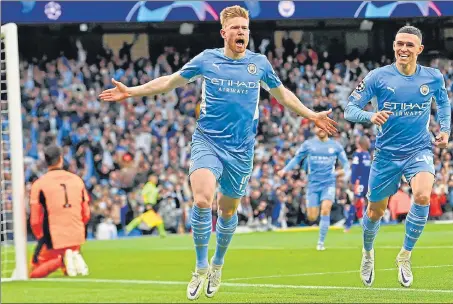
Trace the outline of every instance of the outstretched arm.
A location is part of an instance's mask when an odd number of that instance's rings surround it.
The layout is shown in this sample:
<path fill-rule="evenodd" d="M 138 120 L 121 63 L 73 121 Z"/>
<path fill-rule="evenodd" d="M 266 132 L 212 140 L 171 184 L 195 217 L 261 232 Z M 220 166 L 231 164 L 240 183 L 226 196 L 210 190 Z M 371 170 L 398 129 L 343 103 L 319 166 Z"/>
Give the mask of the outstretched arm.
<path fill-rule="evenodd" d="M 123 84 L 112 79 L 112 83 L 116 86 L 112 89 L 106 90 L 99 95 L 100 99 L 107 101 L 119 101 L 129 97 L 144 96 L 152 96 L 168 92 L 174 89 L 185 85 L 202 74 L 204 61 L 206 61 L 204 57 L 204 51 L 196 56 L 182 67 L 181 70 L 170 75 L 157 78 L 143 85 L 132 87 L 128 87 Z"/>
<path fill-rule="evenodd" d="M 277 99 L 279 103 L 288 108 L 295 113 L 312 121 L 319 127 L 331 135 L 337 132 L 335 126 L 338 124 L 327 116 L 331 113 L 331 110 L 317 113 L 313 111 L 308 108 L 300 101 L 296 95 L 282 85 L 279 85 L 278 87 L 270 89 L 269 92 Z"/>
<path fill-rule="evenodd" d="M 263 88 L 267 90 L 271 95 L 277 99 L 279 103 L 288 108 L 292 111 L 301 116 L 305 117 L 314 122 L 316 126 L 317 126 L 331 135 L 337 132 L 335 126 L 338 124 L 327 116 L 332 112 L 330 111 L 326 111 L 318 113 L 314 112 L 303 105 L 301 101 L 291 91 L 284 87 L 276 74 L 269 61 L 266 58 L 263 67 L 264 72 L 261 79 L 261 83 L 263 84 Z"/>
<path fill-rule="evenodd" d="M 145 84 L 138 86 L 132 87 L 128 87 L 121 83 L 112 79 L 112 82 L 115 86 L 115 88 L 103 91 L 99 96 L 100 99 L 107 101 L 120 101 L 125 99 L 129 97 L 144 96 L 152 96 L 168 92 L 178 87 L 183 86 L 189 82 L 189 80 L 181 76 L 179 72 L 176 72 L 171 75 L 163 76 L 155 79 Z"/>
<path fill-rule="evenodd" d="M 281 104 L 297 114 L 310 120 L 316 117 L 316 113 L 305 106 L 292 92 L 282 85 L 277 87 L 270 90 L 271 95 L 275 97 Z"/>

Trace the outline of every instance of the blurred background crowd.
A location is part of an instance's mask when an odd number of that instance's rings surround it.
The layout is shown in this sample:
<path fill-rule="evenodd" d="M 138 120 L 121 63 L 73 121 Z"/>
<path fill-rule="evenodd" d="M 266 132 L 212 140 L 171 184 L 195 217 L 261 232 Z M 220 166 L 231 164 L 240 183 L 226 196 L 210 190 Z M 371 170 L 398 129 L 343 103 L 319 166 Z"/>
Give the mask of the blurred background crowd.
<path fill-rule="evenodd" d="M 157 214 L 162 218 L 167 233 L 182 233 L 190 231 L 192 199 L 187 173 L 190 155 L 191 136 L 195 128 L 202 83 L 196 82 L 158 97 L 131 98 L 121 103 L 101 102 L 97 97 L 101 91 L 112 87 L 111 77 L 129 86 L 143 84 L 157 77 L 175 72 L 195 55 L 191 50 L 167 46 L 155 58 L 143 57 L 132 59 L 131 52 L 134 41 L 125 43 L 117 50 L 112 50 L 107 44 L 99 54 L 90 54 L 78 39 L 72 46 L 72 56 L 62 52 L 59 56 L 43 56 L 39 58 L 23 58 L 20 63 L 22 98 L 22 114 L 24 133 L 26 190 L 46 169 L 43 159 L 43 147 L 53 141 L 63 147 L 66 168 L 83 179 L 90 193 L 92 217 L 87 229 L 89 236 L 107 238 L 125 234 L 149 234 L 154 232 L 144 213 Z M 254 169 L 247 190 L 238 210 L 241 226 L 256 229 L 306 225 L 305 187 L 308 175 L 302 170 L 296 169 L 283 180 L 276 174 L 291 158 L 301 143 L 314 135 L 309 121 L 286 110 L 262 89 L 260 105 L 260 121 L 255 149 Z M 371 125 L 352 124 L 344 119 L 343 111 L 350 93 L 371 69 L 393 62 L 391 57 L 375 58 L 367 52 L 354 51 L 341 58 L 336 53 L 334 58 L 327 47 L 294 42 L 288 35 L 284 35 L 280 44 L 262 43 L 254 50 L 266 55 L 284 84 L 294 92 L 305 105 L 316 111 L 333 109 L 333 117 L 338 123 L 339 133 L 333 138 L 341 143 L 350 159 L 356 147 L 357 138 L 362 135 L 368 135 L 373 150 L 375 139 L 375 128 Z M 449 149 L 435 150 L 436 183 L 431 197 L 430 218 L 437 219 L 452 217 L 453 199 L 453 179 L 452 144 Z M 401 221 L 408 212 L 412 197 L 409 186 L 403 182 L 398 192 L 390 201 L 385 221 Z M 337 183 L 337 195 L 331 218 L 333 223 L 342 222 L 346 207 L 354 198 L 350 182 L 339 179 Z M 453 61 L 435 57 L 424 63 L 441 70 L 446 80 L 449 97 L 453 97 Z M 433 104 L 430 129 L 435 135 L 439 129 L 436 119 L 436 108 Z M 215 203 L 212 214 L 216 215 Z"/>

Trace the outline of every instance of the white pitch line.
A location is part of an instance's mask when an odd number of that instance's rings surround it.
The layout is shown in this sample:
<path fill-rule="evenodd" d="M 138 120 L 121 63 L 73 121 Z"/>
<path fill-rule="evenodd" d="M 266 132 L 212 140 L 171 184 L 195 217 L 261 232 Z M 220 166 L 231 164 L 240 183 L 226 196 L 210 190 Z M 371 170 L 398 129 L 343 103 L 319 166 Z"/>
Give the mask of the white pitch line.
<path fill-rule="evenodd" d="M 233 246 L 228 249 L 231 250 L 315 250 L 315 247 L 286 247 L 256 246 L 257 247 L 249 246 L 237 246 L 235 247 Z M 188 247 L 152 247 L 145 249 L 151 251 L 193 251 L 195 247 L 192 246 Z M 418 250 L 443 249 L 453 249 L 453 246 L 417 246 L 416 249 Z M 326 249 L 339 250 L 345 250 L 356 249 L 361 250 L 361 245 L 357 246 L 335 246 L 329 247 Z M 377 246 L 376 249 L 401 249 L 401 246 Z M 215 245 L 211 245 L 208 249 L 215 249 Z"/>
<path fill-rule="evenodd" d="M 431 249 L 453 249 L 453 246 L 446 245 L 444 246 L 416 246 L 415 248 L 416 250 Z M 378 248 L 389 249 L 401 249 L 401 246 L 378 246 L 375 248 L 380 249 Z"/>
<path fill-rule="evenodd" d="M 146 249 L 146 250 L 151 251 L 194 251 L 196 247 L 190 246 L 192 247 L 174 247 L 168 246 L 170 247 L 151 247 Z M 231 250 L 281 250 L 285 249 L 285 248 L 265 246 L 259 246 L 255 247 L 249 246 L 238 246 L 236 247 L 232 247 L 228 249 Z M 210 247 L 209 245 L 209 249 L 215 249 L 215 245 L 211 245 Z"/>
<path fill-rule="evenodd" d="M 238 278 L 226 279 L 223 281 L 239 281 L 243 280 L 262 279 L 274 278 L 293 277 L 311 276 L 326 275 L 342 274 L 355 273 L 359 273 L 359 270 L 348 270 L 350 271 L 328 272 L 306 273 L 293 274 L 289 274 L 261 276 L 249 277 Z M 443 265 L 421 266 L 415 266 L 411 268 L 415 269 L 436 268 L 449 267 L 453 267 L 453 265 L 448 264 L 450 265 Z M 388 268 L 384 269 L 376 269 L 376 271 L 393 271 L 397 269 L 395 268 Z"/>
<path fill-rule="evenodd" d="M 372 291 L 385 291 L 408 292 L 440 293 L 453 293 L 453 290 L 442 290 L 399 288 L 369 288 L 363 287 L 341 286 L 320 286 L 298 285 L 263 284 L 232 283 L 222 283 L 223 286 L 243 288 L 246 287 L 254 287 L 280 289 L 317 289 L 328 290 L 326 289 L 335 290 L 349 290 Z M 93 279 L 55 278 L 44 278 L 42 279 L 34 279 L 31 281 L 42 282 L 61 282 L 72 283 L 76 282 L 81 283 L 87 282 L 92 283 L 124 284 L 158 285 L 187 285 L 187 282 L 177 281 L 166 281 L 144 280 L 127 280 L 121 279 L 117 280 L 113 279 Z"/>

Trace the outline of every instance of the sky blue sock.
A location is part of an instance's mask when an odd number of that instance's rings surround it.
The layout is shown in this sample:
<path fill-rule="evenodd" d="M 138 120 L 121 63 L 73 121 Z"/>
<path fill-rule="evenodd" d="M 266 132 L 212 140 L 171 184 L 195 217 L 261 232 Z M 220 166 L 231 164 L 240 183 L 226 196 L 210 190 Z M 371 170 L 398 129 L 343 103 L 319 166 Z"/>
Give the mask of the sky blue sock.
<path fill-rule="evenodd" d="M 220 217 L 219 218 L 216 225 L 216 235 L 217 243 L 213 261 L 213 265 L 214 264 L 219 266 L 224 264 L 224 257 L 226 253 L 228 247 L 230 243 L 237 226 L 238 222 L 238 218 L 236 212 L 231 218 L 227 219 Z"/>
<path fill-rule="evenodd" d="M 318 244 L 324 244 L 324 241 L 328 230 L 330 225 L 330 215 L 321 215 L 320 217 L 320 221 L 319 225 L 320 229 L 319 234 L 319 239 Z"/>
<path fill-rule="evenodd" d="M 375 222 L 370 219 L 367 214 L 367 212 L 365 212 L 363 218 L 363 224 L 362 222 L 363 230 L 363 246 L 366 251 L 370 251 L 373 249 L 374 241 L 380 226 L 380 220 L 379 220 Z"/>
<path fill-rule="evenodd" d="M 409 212 L 406 218 L 405 226 L 406 230 L 404 241 L 404 245 L 403 246 L 405 250 L 412 251 L 424 228 L 426 224 L 429 212 L 429 205 L 424 206 L 413 203 Z"/>
<path fill-rule="evenodd" d="M 211 208 L 200 208 L 194 204 L 192 212 L 191 224 L 196 253 L 196 269 L 208 269 L 208 246 L 212 228 L 212 217 Z"/>

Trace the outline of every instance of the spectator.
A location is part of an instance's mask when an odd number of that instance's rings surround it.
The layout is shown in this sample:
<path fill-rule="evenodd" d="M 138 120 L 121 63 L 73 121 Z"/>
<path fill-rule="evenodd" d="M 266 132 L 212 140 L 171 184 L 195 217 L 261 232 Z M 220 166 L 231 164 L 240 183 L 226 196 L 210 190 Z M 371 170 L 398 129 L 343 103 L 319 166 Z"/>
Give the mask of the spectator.
<path fill-rule="evenodd" d="M 116 239 L 117 237 L 117 228 L 113 223 L 111 219 L 107 219 L 103 218 L 97 227 L 96 234 L 96 239 L 101 240 L 107 240 Z"/>
<path fill-rule="evenodd" d="M 446 187 L 444 184 L 440 184 L 436 182 L 433 188 L 433 190 L 431 194 L 430 201 L 429 219 L 434 220 L 439 220 L 444 212 L 445 208 L 443 207 L 445 206 L 447 202 L 446 191 Z"/>

